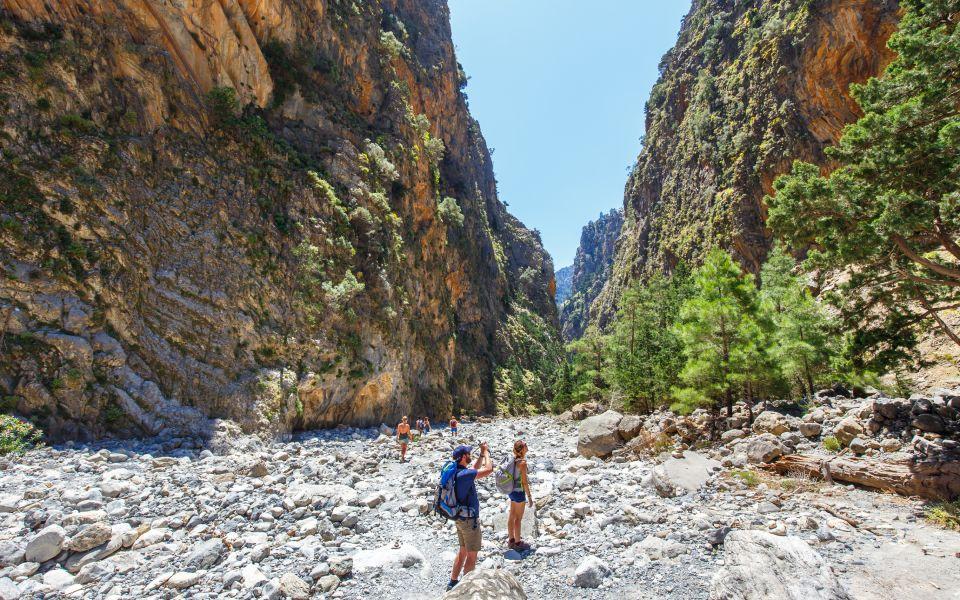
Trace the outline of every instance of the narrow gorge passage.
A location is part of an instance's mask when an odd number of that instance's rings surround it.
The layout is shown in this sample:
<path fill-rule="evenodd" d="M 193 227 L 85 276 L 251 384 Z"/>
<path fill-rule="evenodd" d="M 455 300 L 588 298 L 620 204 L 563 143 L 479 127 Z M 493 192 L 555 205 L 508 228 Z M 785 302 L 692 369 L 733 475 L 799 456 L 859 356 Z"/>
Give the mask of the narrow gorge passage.
<path fill-rule="evenodd" d="M 308 600 L 624 600 L 960 600 L 960 68 L 960 0 L 690 0 L 679 2 L 516 0 L 0 0 L 0 600 Z"/>

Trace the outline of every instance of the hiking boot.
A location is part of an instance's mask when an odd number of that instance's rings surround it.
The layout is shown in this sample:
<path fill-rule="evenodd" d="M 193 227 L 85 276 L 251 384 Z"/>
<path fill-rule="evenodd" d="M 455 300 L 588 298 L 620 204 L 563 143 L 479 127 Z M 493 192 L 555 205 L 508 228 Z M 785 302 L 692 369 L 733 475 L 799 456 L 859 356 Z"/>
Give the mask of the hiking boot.
<path fill-rule="evenodd" d="M 509 538 L 508 543 L 508 549 L 515 549 L 516 545 L 516 543 L 514 539 L 513 538 Z"/>
<path fill-rule="evenodd" d="M 453 589 L 459 582 L 458 580 L 450 580 L 446 588 L 447 592 Z"/>
<path fill-rule="evenodd" d="M 514 549 L 520 552 L 529 551 L 532 547 L 528 544 L 521 540 L 514 543 L 513 549 Z"/>

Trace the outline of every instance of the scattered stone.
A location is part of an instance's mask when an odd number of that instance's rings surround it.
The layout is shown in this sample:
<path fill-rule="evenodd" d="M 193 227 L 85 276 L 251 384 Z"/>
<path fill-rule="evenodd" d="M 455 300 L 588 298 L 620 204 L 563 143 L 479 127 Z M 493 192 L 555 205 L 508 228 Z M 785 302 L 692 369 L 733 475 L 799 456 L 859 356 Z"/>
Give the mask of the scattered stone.
<path fill-rule="evenodd" d="M 56 568 L 48 571 L 43 575 L 43 584 L 57 591 L 61 591 L 71 586 L 75 583 L 75 577 L 63 569 Z"/>
<path fill-rule="evenodd" d="M 647 536 L 642 542 L 637 545 L 638 550 L 647 556 L 650 560 L 655 561 L 674 558 L 686 552 L 686 546 L 675 541 L 662 539 L 655 536 Z"/>
<path fill-rule="evenodd" d="M 864 434 L 864 429 L 856 417 L 851 416 L 840 421 L 834 431 L 834 435 L 843 446 L 848 446 L 853 439 Z"/>
<path fill-rule="evenodd" d="M 190 573 L 186 572 L 178 572 L 172 575 L 163 585 L 171 589 L 182 590 L 190 588 L 197 584 L 206 573 L 203 571 Z"/>
<path fill-rule="evenodd" d="M 75 552 L 85 552 L 110 541 L 113 534 L 111 526 L 105 522 L 99 522 L 85 527 L 72 537 L 67 544 L 68 549 Z"/>
<path fill-rule="evenodd" d="M 325 593 L 331 593 L 337 589 L 341 582 L 340 578 L 336 575 L 330 574 L 320 578 L 317 583 L 318 587 Z"/>
<path fill-rule="evenodd" d="M 858 437 L 850 441 L 849 446 L 850 450 L 857 455 L 861 455 L 867 452 L 869 447 L 867 441 L 862 438 Z"/>
<path fill-rule="evenodd" d="M 225 549 L 224 545 L 221 539 L 217 538 L 213 538 L 195 545 L 185 560 L 185 565 L 197 569 L 208 569 L 218 563 Z"/>
<path fill-rule="evenodd" d="M 527 596 L 520 584 L 514 576 L 506 571 L 498 569 L 476 569 L 462 578 L 456 587 L 443 596 L 443 600 L 526 600 Z"/>
<path fill-rule="evenodd" d="M 663 463 L 662 468 L 664 475 L 675 487 L 679 487 L 688 492 L 695 492 L 705 485 L 713 473 L 721 467 L 719 462 L 705 457 L 697 452 L 684 451 L 681 458 L 670 458 Z"/>
<path fill-rule="evenodd" d="M 352 572 L 361 573 L 371 570 L 382 570 L 389 567 L 409 568 L 421 564 L 426 560 L 424 556 L 415 546 L 405 544 L 400 546 L 387 546 L 371 550 L 361 550 L 352 556 Z M 349 575 L 350 570 L 345 571 L 341 574 L 334 570 L 334 564 L 331 562 L 331 571 L 343 577 Z"/>
<path fill-rule="evenodd" d="M 283 597 L 293 600 L 308 600 L 310 597 L 310 585 L 292 573 L 286 573 L 279 579 L 279 589 Z"/>
<path fill-rule="evenodd" d="M 17 600 L 21 597 L 21 593 L 17 585 L 8 577 L 0 577 L 0 600 Z"/>
<path fill-rule="evenodd" d="M 247 476 L 253 478 L 262 478 L 267 476 L 269 472 L 267 466 L 265 462 L 260 460 L 250 466 L 247 472 Z"/>
<path fill-rule="evenodd" d="M 784 455 L 784 447 L 782 442 L 775 436 L 769 433 L 765 433 L 749 440 L 746 444 L 746 453 L 747 461 L 752 464 L 756 464 L 769 463 Z"/>
<path fill-rule="evenodd" d="M 349 557 L 344 557 L 332 557 L 328 560 L 330 567 L 330 572 L 341 579 L 349 577 L 353 571 L 353 559 Z"/>
<path fill-rule="evenodd" d="M 822 425 L 814 421 L 809 422 L 803 422 L 799 424 L 799 432 L 804 436 L 810 439 L 814 439 L 820 436 L 822 432 Z"/>
<path fill-rule="evenodd" d="M 596 556 L 590 555 L 582 561 L 575 571 L 573 585 L 582 588 L 598 588 L 604 579 L 610 575 L 612 571 L 608 565 Z"/>
<path fill-rule="evenodd" d="M 24 557 L 26 561 L 42 563 L 55 557 L 60 553 L 64 546 L 66 539 L 66 531 L 58 525 L 52 525 L 43 529 L 29 541 L 26 547 Z"/>
<path fill-rule="evenodd" d="M 940 434 L 945 432 L 946 428 L 944 420 L 939 415 L 933 414 L 919 414 L 913 420 L 912 425 L 919 430 L 930 433 Z"/>

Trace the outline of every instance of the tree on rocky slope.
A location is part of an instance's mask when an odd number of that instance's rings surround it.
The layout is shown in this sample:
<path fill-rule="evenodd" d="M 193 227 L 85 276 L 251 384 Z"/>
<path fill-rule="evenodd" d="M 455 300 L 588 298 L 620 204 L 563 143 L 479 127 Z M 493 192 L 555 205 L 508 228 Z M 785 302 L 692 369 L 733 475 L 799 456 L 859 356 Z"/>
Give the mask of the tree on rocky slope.
<path fill-rule="evenodd" d="M 688 413 L 697 408 L 706 407 L 717 417 L 722 406 L 726 406 L 728 416 L 732 416 L 732 410 L 736 392 L 751 378 L 760 381 L 760 377 L 750 371 L 762 368 L 768 361 L 758 361 L 758 356 L 765 353 L 764 332 L 758 319 L 759 307 L 758 292 L 751 275 L 743 275 L 740 268 L 724 250 L 715 249 L 709 253 L 703 266 L 696 271 L 694 278 L 694 295 L 683 303 L 675 330 L 682 344 L 685 361 L 680 377 L 684 387 L 674 389 L 675 404 L 671 408 L 682 413 Z M 714 434 L 718 419 L 714 418 Z"/>
<path fill-rule="evenodd" d="M 888 45 L 899 55 L 883 76 L 851 88 L 865 116 L 846 129 L 840 143 L 828 153 L 840 166 L 825 177 L 815 165 L 797 162 L 791 174 L 777 180 L 775 197 L 766 199 L 770 207 L 770 225 L 796 248 L 811 248 L 805 265 L 812 269 L 843 269 L 850 275 L 839 294 L 843 317 L 852 334 L 852 349 L 861 359 L 858 366 L 886 370 L 911 355 L 922 322 L 933 322 L 959 346 L 960 336 L 944 319 L 944 312 L 960 307 L 960 101 L 960 31 L 956 26 L 960 0 L 905 0 L 901 28 Z"/>

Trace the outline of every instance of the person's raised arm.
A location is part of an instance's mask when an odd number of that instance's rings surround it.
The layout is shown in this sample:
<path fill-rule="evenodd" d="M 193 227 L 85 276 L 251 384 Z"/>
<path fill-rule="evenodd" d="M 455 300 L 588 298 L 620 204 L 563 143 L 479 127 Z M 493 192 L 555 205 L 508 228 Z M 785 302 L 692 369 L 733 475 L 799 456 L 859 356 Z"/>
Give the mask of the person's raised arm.
<path fill-rule="evenodd" d="M 483 443 L 481 446 L 481 454 L 474 466 L 477 471 L 476 479 L 481 479 L 490 475 L 493 471 L 493 466 L 492 461 L 489 455 L 489 450 L 487 444 Z"/>

